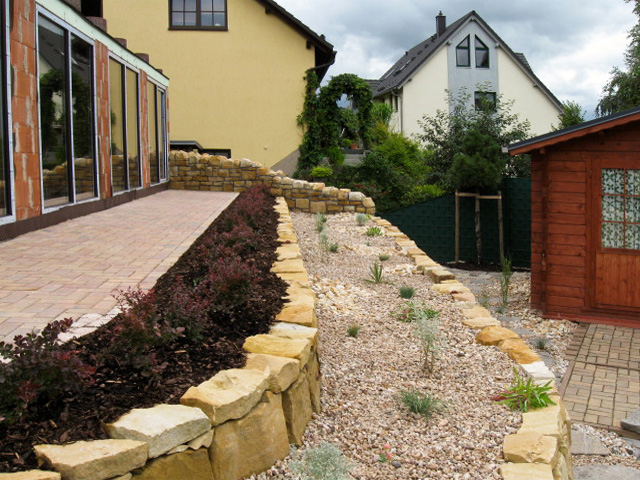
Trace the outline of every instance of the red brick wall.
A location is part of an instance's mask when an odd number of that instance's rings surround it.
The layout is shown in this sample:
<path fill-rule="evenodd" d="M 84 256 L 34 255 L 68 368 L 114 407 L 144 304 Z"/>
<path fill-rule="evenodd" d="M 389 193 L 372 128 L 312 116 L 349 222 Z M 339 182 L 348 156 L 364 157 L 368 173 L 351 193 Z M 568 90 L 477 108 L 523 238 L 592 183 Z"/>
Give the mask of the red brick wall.
<path fill-rule="evenodd" d="M 18 220 L 24 219 L 40 214 L 40 178 L 39 141 L 37 127 L 38 120 L 37 95 L 37 84 L 35 36 L 35 0 L 13 1 L 13 15 L 10 42 L 12 73 L 12 105 L 14 144 L 15 185 L 16 215 Z"/>

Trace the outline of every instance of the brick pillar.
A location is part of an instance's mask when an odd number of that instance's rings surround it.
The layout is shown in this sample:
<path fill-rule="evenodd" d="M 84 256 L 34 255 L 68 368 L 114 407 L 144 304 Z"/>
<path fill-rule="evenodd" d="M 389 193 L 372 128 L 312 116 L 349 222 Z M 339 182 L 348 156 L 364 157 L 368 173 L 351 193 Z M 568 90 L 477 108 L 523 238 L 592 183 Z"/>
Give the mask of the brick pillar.
<path fill-rule="evenodd" d="M 109 100 L 109 52 L 107 47 L 99 42 L 95 42 L 95 63 L 96 76 L 97 118 L 98 152 L 98 165 L 99 171 L 100 193 L 101 198 L 107 198 L 112 196 L 111 173 L 111 151 L 110 136 L 111 120 Z"/>
<path fill-rule="evenodd" d="M 41 193 L 38 124 L 36 53 L 35 0 L 13 1 L 13 14 L 10 41 L 12 76 L 12 95 L 11 100 L 13 121 L 15 182 L 16 216 L 20 220 L 39 215 L 41 211 Z"/>

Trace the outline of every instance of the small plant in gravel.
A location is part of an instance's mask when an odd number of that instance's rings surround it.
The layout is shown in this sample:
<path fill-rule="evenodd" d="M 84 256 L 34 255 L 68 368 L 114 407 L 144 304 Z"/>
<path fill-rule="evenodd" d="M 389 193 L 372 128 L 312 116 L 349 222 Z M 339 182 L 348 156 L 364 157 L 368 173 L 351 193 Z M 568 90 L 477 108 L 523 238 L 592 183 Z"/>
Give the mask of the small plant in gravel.
<path fill-rule="evenodd" d="M 382 446 L 382 450 L 379 455 L 379 463 L 390 463 L 394 460 L 391 454 L 391 446 L 387 443 Z"/>
<path fill-rule="evenodd" d="M 414 296 L 415 292 L 415 288 L 414 288 L 410 286 L 403 286 L 399 288 L 399 294 L 401 298 L 406 299 L 410 299 Z"/>
<path fill-rule="evenodd" d="M 380 254 L 378 258 L 379 258 L 380 261 L 385 261 L 389 260 L 390 256 L 391 255 L 385 254 Z"/>
<path fill-rule="evenodd" d="M 324 228 L 327 221 L 327 217 L 324 213 L 318 212 L 315 218 L 316 230 L 318 233 L 322 232 Z"/>
<path fill-rule="evenodd" d="M 347 334 L 351 337 L 356 339 L 361 329 L 360 325 L 354 324 L 350 325 L 347 329 Z"/>
<path fill-rule="evenodd" d="M 482 307 L 487 308 L 489 307 L 489 294 L 486 288 L 482 288 L 478 296 L 478 302 Z"/>
<path fill-rule="evenodd" d="M 323 250 L 328 251 L 329 245 L 329 241 L 328 236 L 325 232 L 321 232 L 318 237 L 318 239 L 319 243 Z"/>
<path fill-rule="evenodd" d="M 333 242 L 328 244 L 328 251 L 332 253 L 336 253 L 338 251 L 339 247 L 340 246 L 336 243 Z"/>
<path fill-rule="evenodd" d="M 502 302 L 502 306 L 505 307 L 508 305 L 508 300 L 511 277 L 513 273 L 512 270 L 512 262 L 511 258 L 501 256 L 501 260 L 502 270 L 500 280 L 500 285 Z"/>
<path fill-rule="evenodd" d="M 291 450 L 291 460 L 289 464 L 289 469 L 296 475 L 296 480 L 346 480 L 350 479 L 350 472 L 352 469 L 352 462 L 347 459 L 342 453 L 338 447 L 331 443 L 325 442 L 317 446 L 306 450 L 302 456 L 293 446 Z"/>
<path fill-rule="evenodd" d="M 366 231 L 366 235 L 370 237 L 381 236 L 383 235 L 382 229 L 378 226 L 372 226 L 374 227 L 369 227 Z"/>
<path fill-rule="evenodd" d="M 544 337 L 540 337 L 534 340 L 536 341 L 534 342 L 535 346 L 538 350 L 544 351 L 548 350 L 549 346 L 548 338 Z"/>
<path fill-rule="evenodd" d="M 442 401 L 427 392 L 423 393 L 417 390 L 414 389 L 400 392 L 400 399 L 402 403 L 407 409 L 413 413 L 419 414 L 425 418 L 430 418 L 435 413 L 443 409 L 445 405 Z"/>
<path fill-rule="evenodd" d="M 423 370 L 428 376 L 434 371 L 435 364 L 440 352 L 444 345 L 444 341 L 440 333 L 440 324 L 437 316 L 430 318 L 425 315 L 418 315 L 415 320 L 415 335 L 419 342 L 423 356 Z"/>
<path fill-rule="evenodd" d="M 552 389 L 550 381 L 543 385 L 538 385 L 530 378 L 526 379 L 520 376 L 518 370 L 514 367 L 514 379 L 508 389 L 504 392 L 494 397 L 493 400 L 497 401 L 502 404 L 506 405 L 513 410 L 519 410 L 522 412 L 527 412 L 531 409 L 536 409 L 556 404 L 550 398 L 549 393 Z"/>
<path fill-rule="evenodd" d="M 406 323 L 410 323 L 415 321 L 420 318 L 429 319 L 433 319 L 439 315 L 439 311 L 428 308 L 420 301 L 409 301 L 398 306 L 392 314 L 396 319 Z"/>
<path fill-rule="evenodd" d="M 384 269 L 381 263 L 375 261 L 369 268 L 370 278 L 366 280 L 371 283 L 379 284 L 383 282 L 384 273 Z"/>
<path fill-rule="evenodd" d="M 364 226 L 371 218 L 371 216 L 367 214 L 361 213 L 357 213 L 355 219 L 356 217 L 356 223 L 360 226 Z"/>

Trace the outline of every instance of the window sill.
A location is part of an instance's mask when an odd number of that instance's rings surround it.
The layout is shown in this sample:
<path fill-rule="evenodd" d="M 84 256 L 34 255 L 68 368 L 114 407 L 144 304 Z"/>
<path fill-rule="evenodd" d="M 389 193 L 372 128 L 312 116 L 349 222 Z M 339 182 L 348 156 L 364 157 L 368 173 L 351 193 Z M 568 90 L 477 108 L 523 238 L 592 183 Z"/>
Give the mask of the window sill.
<path fill-rule="evenodd" d="M 196 27 L 184 26 L 169 26 L 168 30 L 183 31 L 228 31 L 228 26 L 218 27 L 200 27 L 194 26 Z"/>

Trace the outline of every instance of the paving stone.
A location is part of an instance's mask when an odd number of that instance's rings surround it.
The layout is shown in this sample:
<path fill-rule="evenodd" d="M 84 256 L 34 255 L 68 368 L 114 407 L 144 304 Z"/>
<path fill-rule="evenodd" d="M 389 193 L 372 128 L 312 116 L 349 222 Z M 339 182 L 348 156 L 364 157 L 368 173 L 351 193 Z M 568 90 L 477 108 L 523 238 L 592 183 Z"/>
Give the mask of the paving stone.
<path fill-rule="evenodd" d="M 638 480 L 640 477 L 640 470 L 617 465 L 613 466 L 597 465 L 591 465 L 589 466 L 579 466 L 574 468 L 574 480 L 601 480 L 605 479 L 626 480 Z"/>
<path fill-rule="evenodd" d="M 571 453 L 575 455 L 608 455 L 610 452 L 597 436 L 592 434 L 588 434 L 578 429 L 572 429 L 572 444 Z"/>
<path fill-rule="evenodd" d="M 29 471 L 13 473 L 0 473 L 0 480 L 61 480 L 61 475 L 56 472 L 51 472 L 39 470 L 29 470 Z"/>

